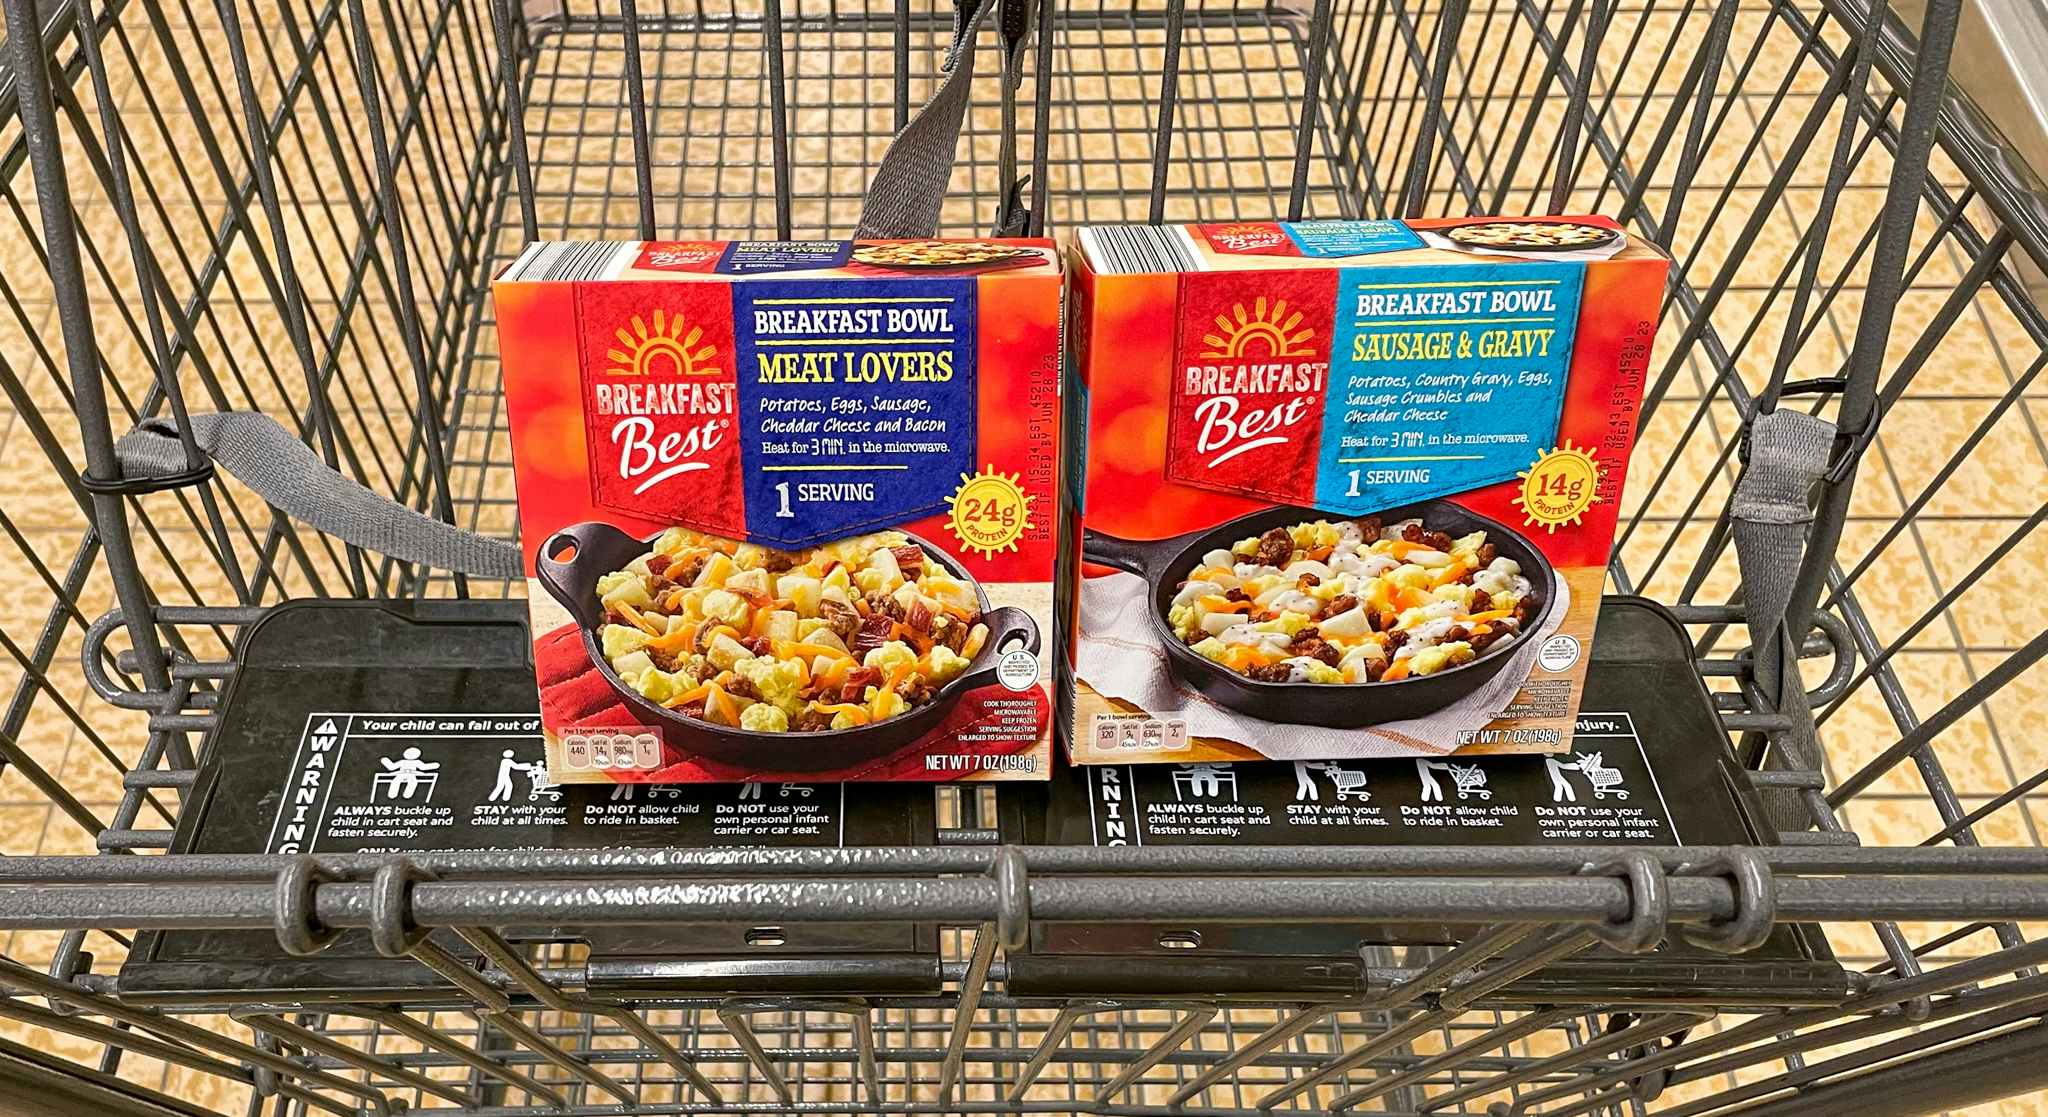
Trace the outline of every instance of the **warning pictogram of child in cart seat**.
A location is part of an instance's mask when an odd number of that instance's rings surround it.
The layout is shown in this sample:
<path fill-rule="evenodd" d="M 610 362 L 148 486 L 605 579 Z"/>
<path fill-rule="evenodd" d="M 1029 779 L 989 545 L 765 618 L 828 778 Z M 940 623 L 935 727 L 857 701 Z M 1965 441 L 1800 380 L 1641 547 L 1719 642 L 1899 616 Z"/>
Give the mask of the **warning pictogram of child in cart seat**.
<path fill-rule="evenodd" d="M 1193 799 L 1221 799 L 1227 790 L 1230 802 L 1238 802 L 1238 786 L 1236 774 L 1227 764 L 1193 764 L 1183 766 L 1172 774 L 1177 800 L 1184 802 Z"/>
<path fill-rule="evenodd" d="M 1553 802 L 1577 802 L 1577 796 L 1574 783 L 1565 776 L 1565 772 L 1575 772 L 1584 778 L 1595 800 L 1604 799 L 1611 795 L 1620 800 L 1627 800 L 1630 794 L 1621 772 L 1605 765 L 1603 755 L 1595 750 L 1580 754 L 1577 763 L 1562 763 L 1553 758 L 1546 757 L 1544 762 L 1551 779 Z"/>
<path fill-rule="evenodd" d="M 385 771 L 372 777 L 371 801 L 413 801 L 416 795 L 420 804 L 431 803 L 441 765 L 437 762 L 423 760 L 418 746 L 406 747 L 398 758 L 382 757 L 378 761 Z"/>

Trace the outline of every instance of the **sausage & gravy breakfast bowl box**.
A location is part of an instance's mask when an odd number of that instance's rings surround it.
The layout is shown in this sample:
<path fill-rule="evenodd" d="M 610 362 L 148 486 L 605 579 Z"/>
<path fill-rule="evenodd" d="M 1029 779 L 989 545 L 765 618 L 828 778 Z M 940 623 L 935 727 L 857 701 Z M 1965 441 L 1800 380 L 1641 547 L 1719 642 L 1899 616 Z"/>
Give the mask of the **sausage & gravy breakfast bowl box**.
<path fill-rule="evenodd" d="M 1050 759 L 1050 671 L 1059 425 L 1060 257 L 1050 240 L 893 242 L 540 242 L 494 281 L 548 769 L 555 782 L 679 783 L 1047 779 Z"/>
<path fill-rule="evenodd" d="M 1668 264 L 1665 254 L 1599 217 L 1087 227 L 1070 246 L 1070 448 L 1061 670 L 1073 693 L 1062 719 L 1075 763 L 1306 761 L 1450 754 L 1551 753 L 1569 750 Z"/>

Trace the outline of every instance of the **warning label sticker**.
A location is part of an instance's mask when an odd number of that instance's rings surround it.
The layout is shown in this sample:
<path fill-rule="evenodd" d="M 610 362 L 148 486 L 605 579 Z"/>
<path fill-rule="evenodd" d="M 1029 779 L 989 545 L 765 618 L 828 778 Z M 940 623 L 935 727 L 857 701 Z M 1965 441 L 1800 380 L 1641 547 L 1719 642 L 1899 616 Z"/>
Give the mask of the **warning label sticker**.
<path fill-rule="evenodd" d="M 461 824 L 494 827 L 561 824 L 567 820 L 560 789 L 550 783 L 538 751 L 538 717 L 528 716 L 315 713 L 310 714 L 267 847 L 273 854 L 325 851 L 373 852 L 445 847 L 449 842 L 432 840 L 431 833 Z M 496 760 L 495 779 L 482 801 L 455 802 L 475 796 L 455 794 L 442 784 L 464 782 L 483 757 Z"/>
<path fill-rule="evenodd" d="M 1684 844 L 1669 804 L 1629 713 L 1581 713 L 1570 755 L 1490 758 L 1480 761 L 1428 757 L 1400 761 L 1100 766 L 1089 768 L 1088 838 L 1096 845 L 1253 843 L 1296 844 L 1417 844 L 1474 842 L 1488 844 L 1589 843 Z"/>
<path fill-rule="evenodd" d="M 550 780 L 537 715 L 318 712 L 308 715 L 265 847 L 271 853 L 372 853 L 432 849 L 526 849 L 608 844 L 642 846 L 835 846 L 845 843 L 844 785 L 765 784 L 562 786 Z"/>

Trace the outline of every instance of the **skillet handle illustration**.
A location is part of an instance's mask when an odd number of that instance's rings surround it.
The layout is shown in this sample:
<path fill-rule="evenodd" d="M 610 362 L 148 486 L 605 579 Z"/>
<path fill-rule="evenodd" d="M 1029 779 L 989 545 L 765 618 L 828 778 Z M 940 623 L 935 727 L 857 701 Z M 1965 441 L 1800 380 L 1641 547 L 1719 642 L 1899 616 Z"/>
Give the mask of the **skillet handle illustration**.
<path fill-rule="evenodd" d="M 613 526 L 597 522 L 583 522 L 562 529 L 543 542 L 535 557 L 536 576 L 546 590 L 586 627 L 594 626 L 597 618 L 595 590 L 597 578 L 610 570 L 596 563 L 593 556 L 618 552 L 622 539 L 636 549 L 640 544 Z M 630 549 L 628 556 L 640 552 Z"/>
<path fill-rule="evenodd" d="M 1024 648 L 1036 656 L 1041 650 L 1042 644 L 1041 633 L 1035 620 L 1028 611 L 1014 606 L 1002 606 L 989 611 L 984 620 L 989 623 L 991 646 L 1000 654 L 1013 639 L 1021 640 Z"/>
<path fill-rule="evenodd" d="M 1108 566 L 1149 579 L 1158 568 L 1173 558 L 1192 535 L 1149 541 L 1129 540 L 1093 529 L 1083 529 L 1083 558 L 1089 562 Z"/>
<path fill-rule="evenodd" d="M 966 677 L 960 691 L 971 691 L 995 683 L 1002 653 L 1010 647 L 1021 646 L 1036 657 L 1042 649 L 1042 635 L 1034 618 L 1025 610 L 1011 606 L 1002 606 L 988 611 L 982 616 L 990 631 L 988 642 L 982 653 L 985 663 Z"/>

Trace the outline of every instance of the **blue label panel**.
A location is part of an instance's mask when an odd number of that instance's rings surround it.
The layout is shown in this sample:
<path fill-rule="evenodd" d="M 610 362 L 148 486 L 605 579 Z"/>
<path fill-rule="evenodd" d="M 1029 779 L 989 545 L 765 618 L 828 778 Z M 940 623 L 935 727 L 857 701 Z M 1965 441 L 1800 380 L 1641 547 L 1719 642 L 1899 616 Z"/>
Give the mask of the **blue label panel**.
<path fill-rule="evenodd" d="M 745 275 L 800 270 L 842 268 L 850 259 L 853 246 L 849 241 L 737 241 L 728 246 L 715 269 L 720 274 Z"/>
<path fill-rule="evenodd" d="M 945 499 L 975 467 L 977 401 L 974 279 L 766 280 L 733 286 L 743 484 L 749 538 L 794 548 L 913 520 L 945 509 Z"/>
<path fill-rule="evenodd" d="M 1330 381 L 1316 486 L 1317 506 L 1354 515 L 1482 487 L 1514 477 L 1555 444 L 1574 340 L 1584 269 L 1583 263 L 1516 262 L 1493 265 L 1351 268 L 1339 272 Z"/>
<path fill-rule="evenodd" d="M 1404 224 L 1395 220 L 1362 220 L 1358 221 L 1310 221 L 1286 223 L 1281 226 L 1305 257 L 1338 258 L 1424 248 L 1423 240 Z"/>

